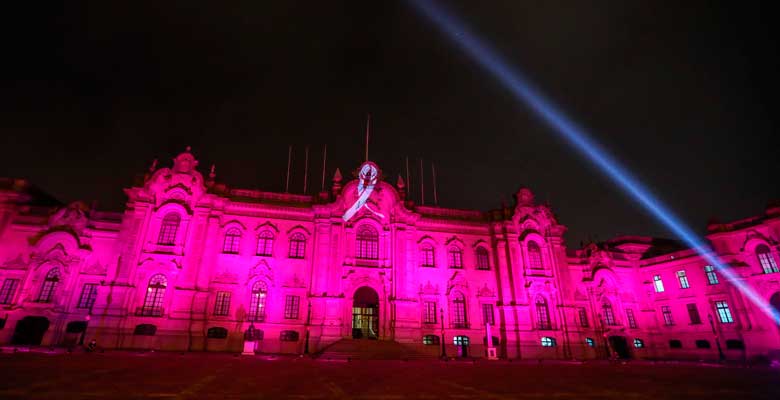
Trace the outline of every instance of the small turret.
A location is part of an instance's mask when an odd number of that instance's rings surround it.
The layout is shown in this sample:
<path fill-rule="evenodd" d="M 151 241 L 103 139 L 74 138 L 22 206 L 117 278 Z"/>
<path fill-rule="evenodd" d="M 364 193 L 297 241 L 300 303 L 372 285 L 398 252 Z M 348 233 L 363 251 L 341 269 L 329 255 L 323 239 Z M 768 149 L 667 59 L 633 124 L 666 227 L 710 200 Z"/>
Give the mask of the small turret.
<path fill-rule="evenodd" d="M 337 168 L 334 174 L 333 180 L 332 192 L 334 197 L 337 197 L 341 192 L 342 187 L 341 183 L 343 178 L 341 174 L 340 169 Z"/>

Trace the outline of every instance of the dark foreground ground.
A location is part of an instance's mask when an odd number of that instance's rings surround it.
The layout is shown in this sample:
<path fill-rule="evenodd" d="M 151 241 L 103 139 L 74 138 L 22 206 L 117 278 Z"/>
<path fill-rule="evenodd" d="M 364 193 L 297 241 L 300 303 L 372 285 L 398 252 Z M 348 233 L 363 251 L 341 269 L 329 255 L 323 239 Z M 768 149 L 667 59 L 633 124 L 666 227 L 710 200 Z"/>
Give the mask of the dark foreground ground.
<path fill-rule="evenodd" d="M 780 369 L 707 366 L 691 364 L 655 364 L 647 363 L 609 364 L 598 362 L 582 364 L 560 363 L 489 362 L 391 361 L 332 362 L 286 358 L 238 357 L 227 354 L 129 353 L 114 352 L 101 354 L 0 353 L 0 399 L 41 398 L 49 399 L 108 398 L 273 399 L 541 399 L 780 399 Z"/>

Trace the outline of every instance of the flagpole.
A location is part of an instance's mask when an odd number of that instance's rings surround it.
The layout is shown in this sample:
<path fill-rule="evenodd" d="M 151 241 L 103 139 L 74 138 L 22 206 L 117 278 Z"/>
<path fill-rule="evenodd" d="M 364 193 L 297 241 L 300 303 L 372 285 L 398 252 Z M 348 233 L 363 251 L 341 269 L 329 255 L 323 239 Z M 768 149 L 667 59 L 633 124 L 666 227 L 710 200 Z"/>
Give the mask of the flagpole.
<path fill-rule="evenodd" d="M 324 185 L 325 183 L 326 166 L 327 152 L 327 144 L 324 145 L 323 158 L 322 174 L 321 191 L 323 191 L 324 193 L 325 189 Z"/>
<path fill-rule="evenodd" d="M 424 205 L 424 174 L 423 170 L 424 170 L 423 164 L 423 160 L 421 157 L 420 162 L 420 176 L 421 182 L 420 180 L 421 192 L 421 204 Z"/>
<path fill-rule="evenodd" d="M 303 190 L 303 194 L 307 194 L 308 178 L 308 171 L 309 151 L 309 147 L 308 144 L 305 148 L 305 162 L 304 177 Z"/>
<path fill-rule="evenodd" d="M 292 145 L 290 145 L 288 149 L 288 154 L 287 173 L 286 178 L 285 193 L 289 193 L 289 189 L 290 171 L 291 161 Z"/>
<path fill-rule="evenodd" d="M 367 163 L 368 159 L 369 140 L 370 130 L 370 121 L 371 117 L 370 113 L 368 114 L 367 115 L 366 130 L 365 151 L 365 160 Z"/>
<path fill-rule="evenodd" d="M 437 187 L 436 180 L 436 175 L 435 166 L 433 162 L 431 162 L 432 173 L 433 187 L 434 205 L 438 205 Z"/>
<path fill-rule="evenodd" d="M 408 156 L 405 157 L 406 175 L 407 195 L 408 196 L 410 196 L 411 190 L 411 186 L 409 170 L 409 160 Z"/>

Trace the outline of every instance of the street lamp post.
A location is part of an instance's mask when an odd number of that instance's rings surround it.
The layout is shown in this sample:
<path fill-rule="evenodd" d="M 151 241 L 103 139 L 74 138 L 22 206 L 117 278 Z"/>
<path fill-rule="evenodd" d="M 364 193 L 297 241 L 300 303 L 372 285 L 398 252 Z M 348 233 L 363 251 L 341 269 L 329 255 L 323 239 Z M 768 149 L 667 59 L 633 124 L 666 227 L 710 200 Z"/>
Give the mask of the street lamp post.
<path fill-rule="evenodd" d="M 444 319 L 443 308 L 440 309 L 441 331 L 441 359 L 446 360 L 447 358 L 446 349 L 446 345 L 444 329 Z"/>
<path fill-rule="evenodd" d="M 308 304 L 307 314 L 306 325 L 306 334 L 305 341 L 304 354 L 309 354 L 310 327 L 311 309 L 312 308 L 311 301 L 309 301 Z"/>
<path fill-rule="evenodd" d="M 719 362 L 723 362 L 725 360 L 725 356 L 722 350 L 719 340 L 719 336 L 716 330 L 713 318 L 711 314 L 708 314 L 708 319 L 714 336 L 719 356 Z"/>
<path fill-rule="evenodd" d="M 84 329 L 81 334 L 79 342 L 79 346 L 83 346 L 85 338 L 86 330 L 87 332 L 89 322 L 91 319 L 94 303 L 92 303 L 89 308 L 87 316 L 85 318 L 85 322 Z"/>

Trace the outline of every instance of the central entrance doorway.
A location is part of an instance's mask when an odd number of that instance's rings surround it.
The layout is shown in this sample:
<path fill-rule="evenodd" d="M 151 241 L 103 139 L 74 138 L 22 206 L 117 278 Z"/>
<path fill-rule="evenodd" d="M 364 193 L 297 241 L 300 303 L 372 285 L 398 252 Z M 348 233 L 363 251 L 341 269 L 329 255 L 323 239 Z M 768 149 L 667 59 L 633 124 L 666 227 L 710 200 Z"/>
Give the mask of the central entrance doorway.
<path fill-rule="evenodd" d="M 627 359 L 631 358 L 628 345 L 627 339 L 623 336 L 608 336 L 609 344 L 612 350 L 617 353 L 618 357 L 622 359 Z"/>
<path fill-rule="evenodd" d="M 363 287 L 358 288 L 354 295 L 352 312 L 353 316 L 352 321 L 352 337 L 356 339 L 364 338 L 371 339 L 378 339 L 379 335 L 379 297 L 376 291 L 369 287 Z"/>

